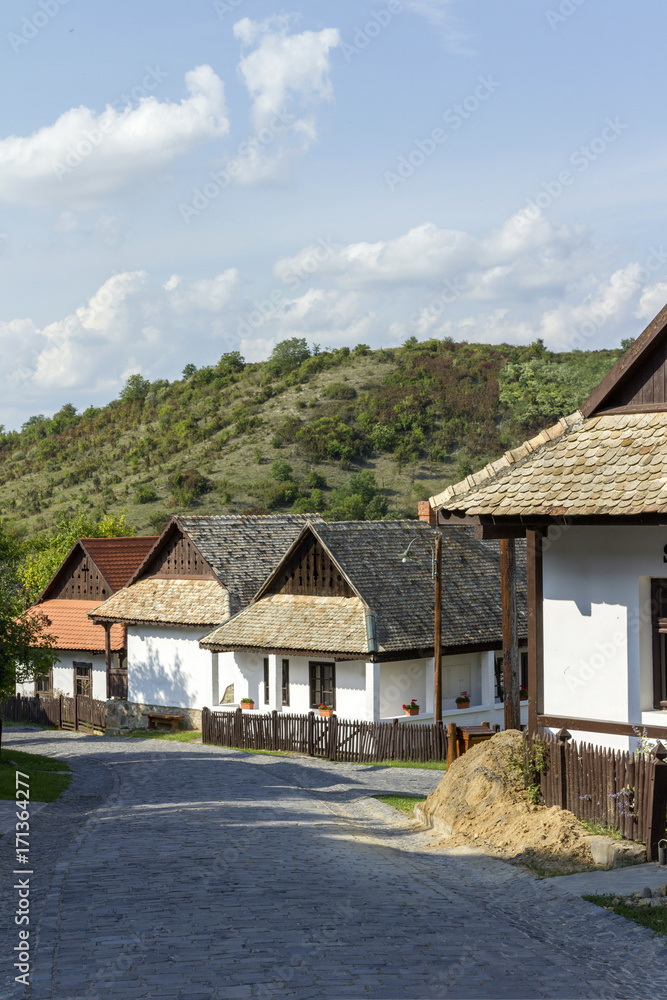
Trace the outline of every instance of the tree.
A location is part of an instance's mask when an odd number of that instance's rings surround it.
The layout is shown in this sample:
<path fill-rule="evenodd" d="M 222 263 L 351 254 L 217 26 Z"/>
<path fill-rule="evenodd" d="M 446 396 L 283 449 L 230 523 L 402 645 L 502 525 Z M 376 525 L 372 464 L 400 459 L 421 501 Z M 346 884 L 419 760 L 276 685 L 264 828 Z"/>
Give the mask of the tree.
<path fill-rule="evenodd" d="M 267 363 L 267 367 L 271 374 L 281 374 L 295 369 L 310 357 L 311 353 L 305 338 L 293 337 L 277 344 L 272 353 Z"/>
<path fill-rule="evenodd" d="M 182 374 L 183 379 L 187 380 L 194 375 L 197 371 L 197 367 L 192 363 L 187 363 L 183 369 Z"/>
<path fill-rule="evenodd" d="M 151 387 L 150 382 L 139 373 L 130 375 L 120 393 L 120 399 L 126 402 L 143 402 Z"/>
<path fill-rule="evenodd" d="M 55 650 L 56 640 L 48 631 L 48 623 L 44 615 L 26 610 L 26 600 L 21 588 L 17 568 L 22 553 L 21 544 L 0 525 L 0 694 L 7 695 L 13 693 L 16 683 L 30 680 L 48 673 L 57 658 Z"/>
<path fill-rule="evenodd" d="M 18 575 L 29 603 L 34 603 L 79 537 L 120 537 L 134 534 L 134 529 L 126 523 L 124 511 L 117 515 L 106 513 L 96 520 L 81 510 L 73 516 L 61 511 L 57 527 L 40 535 L 32 542 L 27 555 L 18 567 Z"/>

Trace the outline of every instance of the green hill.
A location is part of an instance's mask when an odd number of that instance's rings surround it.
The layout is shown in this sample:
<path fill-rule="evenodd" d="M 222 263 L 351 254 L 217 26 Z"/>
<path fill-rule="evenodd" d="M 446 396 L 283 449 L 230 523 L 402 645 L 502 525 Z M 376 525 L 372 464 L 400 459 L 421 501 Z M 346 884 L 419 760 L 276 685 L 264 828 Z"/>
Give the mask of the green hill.
<path fill-rule="evenodd" d="M 0 434 L 0 503 L 5 516 L 28 538 L 55 525 L 62 514 L 126 511 L 127 522 L 143 534 L 159 530 L 172 513 L 319 511 L 331 519 L 416 515 L 416 502 L 483 465 L 542 426 L 575 409 L 619 357 L 621 350 L 551 354 L 539 341 L 527 347 L 430 341 L 419 343 L 413 338 L 399 349 L 370 351 L 365 345 L 313 354 L 301 339 L 280 343 L 268 361 L 249 365 L 236 353 L 224 355 L 216 365 L 200 368 L 188 364 L 181 380 L 149 382 L 137 374 L 129 379 L 118 400 L 80 414 L 68 403 L 53 418 L 31 417 L 20 431 Z"/>

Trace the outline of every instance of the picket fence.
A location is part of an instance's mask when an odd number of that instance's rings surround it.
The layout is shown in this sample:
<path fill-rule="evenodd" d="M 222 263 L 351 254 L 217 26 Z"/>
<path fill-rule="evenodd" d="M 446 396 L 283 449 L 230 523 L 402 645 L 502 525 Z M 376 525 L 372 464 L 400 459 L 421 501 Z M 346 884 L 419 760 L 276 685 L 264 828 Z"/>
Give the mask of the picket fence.
<path fill-rule="evenodd" d="M 657 844 L 665 835 L 667 816 L 667 750 L 659 743 L 649 752 L 636 753 L 609 749 L 572 741 L 569 732 L 562 730 L 557 735 L 548 734 L 540 737 L 546 748 L 546 769 L 540 775 L 541 795 L 546 806 L 556 805 L 569 810 L 579 819 L 603 826 L 615 828 L 627 839 L 647 843 L 647 860 L 657 860 Z"/>
<path fill-rule="evenodd" d="M 327 719 L 314 714 L 262 713 L 247 711 L 212 712 L 205 707 L 202 712 L 203 743 L 219 746 L 246 749 L 293 752 L 335 761 L 371 763 L 388 760 L 424 762 L 435 760 L 445 760 L 447 755 L 447 734 L 442 724 L 402 724 L 396 720 L 390 723 L 382 723 L 340 719 L 336 714 Z"/>
<path fill-rule="evenodd" d="M 44 697 L 24 697 L 18 695 L 0 701 L 0 718 L 7 721 L 32 723 L 54 726 L 61 729 L 92 732 L 106 730 L 106 702 L 86 696 L 68 697 L 62 696 L 56 698 Z"/>

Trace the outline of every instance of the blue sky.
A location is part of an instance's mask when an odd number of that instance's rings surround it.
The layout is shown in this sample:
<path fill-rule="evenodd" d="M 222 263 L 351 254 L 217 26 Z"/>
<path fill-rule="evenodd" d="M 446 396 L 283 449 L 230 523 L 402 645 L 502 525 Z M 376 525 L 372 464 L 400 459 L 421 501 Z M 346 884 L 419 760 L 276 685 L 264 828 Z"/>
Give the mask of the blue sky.
<path fill-rule="evenodd" d="M 540 336 L 554 349 L 609 347 L 637 334 L 667 300 L 667 240 L 664 223 L 665 144 L 661 45 L 667 13 L 658 0 L 448 0 L 301 0 L 283 7 L 267 0 L 97 0 L 5 0 L 0 11 L 0 83 L 7 98 L 0 113 L 0 380 L 0 423 L 16 428 L 33 413 L 52 413 L 68 400 L 81 408 L 113 399 L 131 372 L 176 379 L 187 361 L 201 366 L 236 348 L 250 360 L 263 360 L 281 338 L 301 336 L 324 347 L 364 342 L 376 347 L 402 343 L 410 335 L 524 344 Z"/>

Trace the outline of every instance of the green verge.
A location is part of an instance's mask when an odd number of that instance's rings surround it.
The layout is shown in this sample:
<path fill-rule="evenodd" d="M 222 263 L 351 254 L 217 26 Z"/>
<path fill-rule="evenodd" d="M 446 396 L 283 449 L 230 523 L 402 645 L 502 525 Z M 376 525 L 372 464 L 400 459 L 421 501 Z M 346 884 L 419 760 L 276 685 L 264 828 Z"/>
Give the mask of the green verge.
<path fill-rule="evenodd" d="M 169 740 L 181 742 L 191 742 L 202 738 L 202 731 L 165 731 L 141 729 L 136 729 L 119 734 L 124 737 L 150 739 L 156 739 Z"/>
<path fill-rule="evenodd" d="M 660 936 L 667 936 L 667 909 L 650 907 L 638 908 L 622 903 L 614 905 L 612 900 L 619 897 L 612 894 L 592 894 L 582 896 L 585 900 L 609 910 L 627 919 L 650 929 Z"/>
<path fill-rule="evenodd" d="M 604 835 L 620 841 L 624 839 L 618 829 L 614 827 L 604 826 L 588 821 L 579 821 L 587 833 L 593 835 Z"/>
<path fill-rule="evenodd" d="M 376 795 L 372 797 L 391 806 L 397 810 L 410 816 L 414 816 L 414 808 L 417 803 L 425 801 L 425 797 L 421 796 L 417 796 L 393 794 L 388 794 L 384 795 Z"/>
<path fill-rule="evenodd" d="M 58 798 L 68 787 L 72 777 L 70 767 L 63 761 L 49 757 L 16 750 L 13 748 L 3 747 L 0 759 L 0 800 L 14 800 L 16 796 L 16 771 L 28 776 L 30 801 L 51 802 Z"/>

